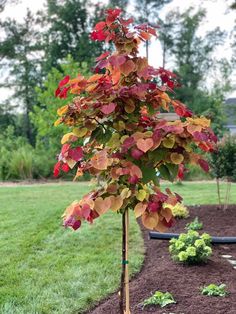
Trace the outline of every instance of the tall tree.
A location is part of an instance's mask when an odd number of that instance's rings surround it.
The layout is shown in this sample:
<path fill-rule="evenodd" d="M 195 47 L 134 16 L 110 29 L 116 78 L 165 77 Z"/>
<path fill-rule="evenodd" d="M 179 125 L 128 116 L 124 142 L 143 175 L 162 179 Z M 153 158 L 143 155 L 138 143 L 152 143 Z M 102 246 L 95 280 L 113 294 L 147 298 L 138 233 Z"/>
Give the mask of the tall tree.
<path fill-rule="evenodd" d="M 176 97 L 187 104 L 197 113 L 201 113 L 206 109 L 204 101 L 202 86 L 204 81 L 209 77 L 211 69 L 216 65 L 212 56 L 215 51 L 216 47 L 224 42 L 224 33 L 218 28 L 206 33 L 204 37 L 198 35 L 198 30 L 206 15 L 206 13 L 203 9 L 196 12 L 195 13 L 192 8 L 183 13 L 175 12 L 170 13 L 167 18 L 171 23 L 169 23 L 168 35 L 162 34 L 161 36 L 162 42 L 170 47 L 170 52 L 174 58 L 174 67 L 182 81 L 182 86 L 176 90 Z"/>
<path fill-rule="evenodd" d="M 103 46 L 99 43 L 95 43 L 90 40 L 90 32 L 95 19 L 99 19 L 103 6 L 99 5 L 95 5 L 84 0 L 47 0 L 46 11 L 41 13 L 41 21 L 44 28 L 45 60 L 46 58 L 45 71 L 47 74 L 52 67 L 59 67 L 61 61 L 70 54 L 74 60 L 80 63 L 85 62 L 91 65 L 91 61 L 95 55 L 101 52 Z M 90 15 L 90 12 L 94 12 L 94 16 Z"/>
<path fill-rule="evenodd" d="M 39 32 L 35 30 L 35 20 L 29 10 L 28 11 L 23 23 L 19 23 L 15 20 L 9 19 L 2 23 L 1 25 L 5 35 L 4 39 L 0 43 L 1 69 L 3 65 L 9 74 L 7 80 L 0 87 L 11 88 L 13 91 L 12 102 L 17 104 L 19 109 L 20 106 L 23 112 L 24 120 L 22 127 L 22 131 L 32 144 L 34 143 L 34 136 L 29 117 L 32 107 L 36 102 L 35 86 L 40 85 L 41 80 L 40 71 L 40 67 L 42 56 L 40 53 L 42 48 L 40 44 L 39 37 L 40 37 Z"/>

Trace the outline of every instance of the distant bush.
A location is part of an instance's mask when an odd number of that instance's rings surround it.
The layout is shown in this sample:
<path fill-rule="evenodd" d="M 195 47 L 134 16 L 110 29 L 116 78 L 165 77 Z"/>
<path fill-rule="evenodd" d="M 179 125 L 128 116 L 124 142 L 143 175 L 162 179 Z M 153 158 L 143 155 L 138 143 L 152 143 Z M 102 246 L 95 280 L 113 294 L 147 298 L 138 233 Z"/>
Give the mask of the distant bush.
<path fill-rule="evenodd" d="M 170 242 L 169 251 L 174 261 L 175 261 L 187 264 L 198 264 L 207 261 L 208 257 L 212 254 L 211 243 L 211 237 L 205 233 L 200 236 L 197 231 L 190 230 L 185 234 L 183 233 L 179 235 L 178 239 L 171 239 Z"/>
<path fill-rule="evenodd" d="M 220 189 L 220 179 L 226 179 L 228 184 L 227 185 L 226 194 L 223 201 L 224 205 L 224 209 L 226 209 L 228 205 L 229 201 L 230 193 L 231 182 L 236 181 L 236 136 L 227 135 L 219 142 L 217 148 L 216 152 L 212 153 L 209 158 L 209 162 L 211 170 L 212 175 L 216 178 L 217 184 L 217 189 L 219 202 L 220 206 L 222 202 L 221 200 Z"/>
<path fill-rule="evenodd" d="M 188 166 L 188 170 L 184 175 L 184 180 L 189 181 L 195 181 L 210 180 L 214 178 L 214 177 L 211 172 L 210 174 L 208 171 L 208 173 L 204 171 L 199 167 L 195 165 L 190 165 Z"/>
<path fill-rule="evenodd" d="M 9 161 L 8 179 L 9 178 L 19 179 L 23 180 L 28 179 L 32 179 L 33 177 L 33 153 L 31 148 L 28 144 L 24 146 L 19 148 L 13 153 L 11 158 Z"/>

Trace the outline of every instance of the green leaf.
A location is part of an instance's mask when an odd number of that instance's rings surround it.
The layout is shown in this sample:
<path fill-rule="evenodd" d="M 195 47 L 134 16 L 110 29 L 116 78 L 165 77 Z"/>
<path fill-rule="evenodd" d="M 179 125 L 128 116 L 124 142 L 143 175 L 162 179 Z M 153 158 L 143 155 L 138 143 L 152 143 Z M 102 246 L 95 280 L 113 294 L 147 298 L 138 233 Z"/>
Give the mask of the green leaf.
<path fill-rule="evenodd" d="M 172 182 L 173 181 L 172 176 L 167 166 L 165 165 L 161 165 L 158 169 L 160 173 L 162 179 L 164 179 Z"/>
<path fill-rule="evenodd" d="M 142 172 L 143 176 L 143 180 L 142 180 L 144 184 L 149 182 L 151 181 L 155 182 L 153 183 L 159 185 L 159 180 L 157 176 L 157 174 L 155 168 L 146 166 L 147 165 L 141 165 L 140 168 Z"/>

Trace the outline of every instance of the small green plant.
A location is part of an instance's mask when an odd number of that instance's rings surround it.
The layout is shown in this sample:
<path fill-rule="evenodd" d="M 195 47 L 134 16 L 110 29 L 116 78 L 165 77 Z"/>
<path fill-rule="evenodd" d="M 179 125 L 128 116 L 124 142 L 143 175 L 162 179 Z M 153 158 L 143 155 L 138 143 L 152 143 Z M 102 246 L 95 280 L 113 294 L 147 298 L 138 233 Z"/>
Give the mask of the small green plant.
<path fill-rule="evenodd" d="M 168 208 L 170 208 L 174 217 L 177 218 L 187 218 L 189 216 L 189 212 L 187 208 L 187 207 L 182 204 L 178 202 L 177 204 L 173 206 L 168 204 Z"/>
<path fill-rule="evenodd" d="M 179 262 L 187 264 L 198 264 L 207 261 L 208 257 L 212 254 L 211 243 L 211 236 L 205 233 L 200 236 L 198 232 L 193 230 L 189 230 L 186 234 L 184 233 L 179 235 L 178 239 L 171 239 L 170 242 L 169 251 L 171 254 L 173 260 Z"/>
<path fill-rule="evenodd" d="M 166 292 L 157 291 L 149 298 L 144 300 L 142 304 L 144 309 L 145 306 L 152 305 L 158 305 L 163 308 L 164 307 L 169 304 L 176 303 L 176 302 L 171 294 L 172 293 Z"/>
<path fill-rule="evenodd" d="M 196 218 L 191 222 L 186 224 L 186 225 L 185 229 L 190 230 L 201 230 L 203 227 L 203 223 L 200 221 L 199 221 L 198 217 L 194 217 Z"/>
<path fill-rule="evenodd" d="M 210 285 L 200 288 L 201 292 L 203 295 L 212 296 L 218 296 L 223 297 L 227 295 L 229 293 L 226 290 L 226 285 L 224 284 L 217 285 L 215 284 L 210 284 Z"/>

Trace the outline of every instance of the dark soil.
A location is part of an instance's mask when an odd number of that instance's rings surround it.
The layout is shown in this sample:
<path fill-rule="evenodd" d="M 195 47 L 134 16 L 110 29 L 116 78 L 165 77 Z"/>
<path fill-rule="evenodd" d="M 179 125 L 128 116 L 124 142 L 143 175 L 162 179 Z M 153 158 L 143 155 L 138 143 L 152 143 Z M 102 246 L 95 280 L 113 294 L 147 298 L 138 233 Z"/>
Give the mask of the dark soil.
<path fill-rule="evenodd" d="M 236 314 L 236 269 L 225 259 L 220 256 L 223 254 L 232 255 L 236 261 L 236 244 L 226 245 L 215 245 L 213 248 L 213 254 L 207 264 L 199 266 L 183 266 L 172 261 L 168 252 L 168 241 L 164 240 L 149 240 L 148 235 L 148 231 L 141 227 L 143 232 L 145 243 L 146 252 L 144 264 L 140 273 L 131 280 L 130 287 L 131 314 L 138 314 L 152 313 L 171 314 Z M 184 232 L 184 227 L 186 223 L 192 221 L 197 215 L 204 225 L 202 232 L 207 232 L 213 236 L 236 236 L 236 206 L 232 205 L 225 213 L 216 206 L 210 205 L 190 208 L 190 218 L 177 221 L 176 227 L 171 228 L 170 232 Z M 151 296 L 156 290 L 165 291 L 172 293 L 177 303 L 163 308 L 153 307 L 142 309 L 140 303 L 145 299 Z M 119 306 L 118 293 L 112 295 L 107 299 L 103 301 L 92 310 L 87 313 L 91 314 L 119 314 Z M 214 283 L 218 284 L 225 283 L 230 294 L 226 297 L 214 297 L 202 296 L 198 289 L 202 286 L 210 283 Z"/>

